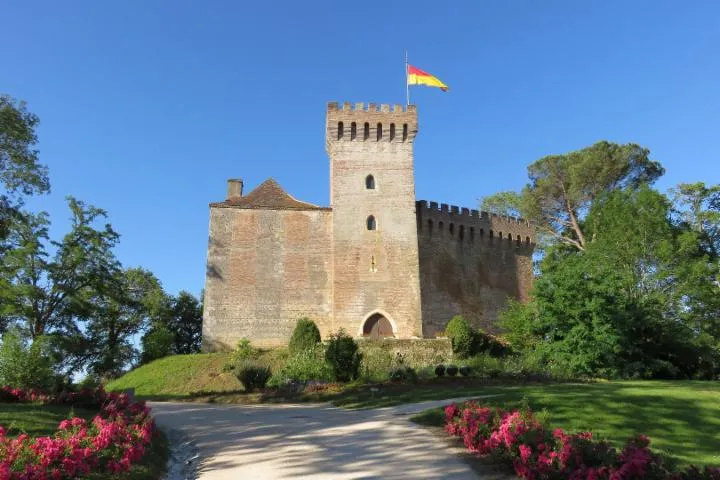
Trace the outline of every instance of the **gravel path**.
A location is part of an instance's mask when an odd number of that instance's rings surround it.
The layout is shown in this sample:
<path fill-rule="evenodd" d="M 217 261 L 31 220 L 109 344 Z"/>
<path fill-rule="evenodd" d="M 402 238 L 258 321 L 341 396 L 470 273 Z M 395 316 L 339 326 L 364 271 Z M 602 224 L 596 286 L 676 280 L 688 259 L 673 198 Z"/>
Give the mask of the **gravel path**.
<path fill-rule="evenodd" d="M 425 429 L 410 422 L 408 416 L 427 409 L 463 399 L 425 402 L 371 410 L 348 410 L 325 404 L 283 405 L 226 405 L 179 403 L 151 403 L 152 411 L 158 425 L 167 430 L 175 447 L 173 451 L 174 461 L 167 480 L 194 478 L 203 480 L 220 479 L 285 479 L 289 478 L 330 479 L 410 478 L 423 479 L 477 479 L 478 475 L 453 450 Z"/>

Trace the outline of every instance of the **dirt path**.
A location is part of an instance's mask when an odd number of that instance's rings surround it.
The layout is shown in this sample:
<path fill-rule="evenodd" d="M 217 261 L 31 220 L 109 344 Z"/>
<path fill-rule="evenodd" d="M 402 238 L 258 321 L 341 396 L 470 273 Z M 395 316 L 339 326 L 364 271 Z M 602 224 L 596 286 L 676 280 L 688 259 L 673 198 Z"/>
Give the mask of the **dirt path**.
<path fill-rule="evenodd" d="M 408 416 L 426 409 L 450 403 L 452 399 L 369 410 L 347 410 L 326 404 L 288 405 L 223 405 L 180 403 L 151 403 L 153 413 L 160 427 L 175 430 L 193 442 L 199 455 L 198 478 L 203 480 L 220 479 L 280 479 L 297 478 L 330 479 L 410 478 L 415 479 L 477 479 L 478 475 L 449 447 L 426 430 L 408 421 Z"/>

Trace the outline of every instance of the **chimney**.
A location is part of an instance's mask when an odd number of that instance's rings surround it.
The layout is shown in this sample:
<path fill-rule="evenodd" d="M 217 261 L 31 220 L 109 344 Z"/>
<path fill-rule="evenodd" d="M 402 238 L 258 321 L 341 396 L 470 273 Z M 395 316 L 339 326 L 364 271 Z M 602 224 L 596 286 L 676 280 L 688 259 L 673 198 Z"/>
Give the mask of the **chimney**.
<path fill-rule="evenodd" d="M 242 179 L 228 179 L 227 198 L 228 200 L 235 197 L 242 197 L 243 191 L 243 183 Z"/>

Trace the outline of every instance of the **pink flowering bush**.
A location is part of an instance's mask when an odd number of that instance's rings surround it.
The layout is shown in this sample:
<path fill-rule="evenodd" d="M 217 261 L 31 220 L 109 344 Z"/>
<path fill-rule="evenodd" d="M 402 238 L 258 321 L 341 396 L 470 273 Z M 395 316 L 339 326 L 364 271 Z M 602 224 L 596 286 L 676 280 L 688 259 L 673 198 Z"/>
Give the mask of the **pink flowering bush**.
<path fill-rule="evenodd" d="M 24 392 L 5 387 L 0 402 L 7 398 L 12 402 L 39 401 L 49 404 L 63 404 L 86 407 L 93 405 L 99 406 L 100 413 L 90 422 L 78 417 L 61 421 L 54 436 L 32 438 L 24 434 L 14 438 L 7 437 L 4 427 L 0 426 L 0 480 L 57 480 L 77 478 L 92 473 L 102 472 L 111 474 L 127 472 L 133 464 L 141 460 L 152 439 L 155 428 L 153 420 L 149 415 L 151 409 L 142 402 L 131 402 L 126 395 L 106 392 L 102 389 L 55 396 L 44 395 L 38 392 Z"/>
<path fill-rule="evenodd" d="M 468 450 L 482 457 L 492 457 L 512 465 L 518 477 L 530 480 L 550 479 L 595 480 L 663 479 L 678 480 L 720 480 L 720 468 L 706 467 L 702 470 L 693 466 L 677 472 L 661 457 L 652 453 L 649 439 L 642 435 L 631 438 L 620 453 L 606 442 L 593 439 L 591 432 L 570 434 L 561 429 L 550 431 L 527 409 L 509 411 L 481 405 L 473 400 L 461 405 L 451 404 L 445 408 L 445 429 L 449 434 L 460 438 Z"/>

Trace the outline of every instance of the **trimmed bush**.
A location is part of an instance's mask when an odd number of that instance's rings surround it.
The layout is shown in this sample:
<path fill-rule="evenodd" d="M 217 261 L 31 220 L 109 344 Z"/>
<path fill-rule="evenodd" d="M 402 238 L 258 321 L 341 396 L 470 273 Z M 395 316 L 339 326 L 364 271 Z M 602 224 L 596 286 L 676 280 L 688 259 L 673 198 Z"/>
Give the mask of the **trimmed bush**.
<path fill-rule="evenodd" d="M 290 340 L 288 347 L 291 356 L 311 348 L 321 342 L 321 336 L 319 330 L 315 323 L 311 319 L 304 317 L 298 320 Z"/>
<path fill-rule="evenodd" d="M 474 352 L 475 340 L 475 333 L 465 318 L 461 316 L 457 315 L 450 320 L 446 327 L 445 334 L 451 339 L 453 352 L 461 358 L 469 358 Z"/>
<path fill-rule="evenodd" d="M 447 374 L 452 377 L 455 377 L 458 373 L 458 367 L 455 365 L 449 365 L 446 370 Z"/>
<path fill-rule="evenodd" d="M 466 365 L 462 365 L 464 366 L 460 366 L 459 371 L 460 374 L 465 377 L 469 376 L 472 372 L 472 368 Z"/>
<path fill-rule="evenodd" d="M 244 360 L 238 364 L 235 370 L 235 374 L 238 379 L 243 385 L 246 391 L 253 391 L 259 389 L 264 388 L 271 376 L 271 372 L 270 367 L 266 365 L 253 360 Z"/>
<path fill-rule="evenodd" d="M 446 371 L 446 369 L 445 365 L 441 364 L 440 364 L 436 366 L 434 370 L 435 374 L 437 377 L 441 377 L 445 375 Z"/>
<path fill-rule="evenodd" d="M 330 336 L 325 354 L 325 358 L 331 366 L 337 381 L 348 381 L 357 379 L 362 358 L 362 354 L 358 351 L 359 347 L 352 337 L 347 334 L 344 329 L 340 329 L 337 333 Z"/>
<path fill-rule="evenodd" d="M 418 375 L 414 369 L 410 367 L 399 367 L 392 370 L 389 376 L 392 382 L 405 382 L 416 383 L 418 379 Z"/>

